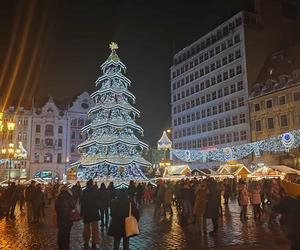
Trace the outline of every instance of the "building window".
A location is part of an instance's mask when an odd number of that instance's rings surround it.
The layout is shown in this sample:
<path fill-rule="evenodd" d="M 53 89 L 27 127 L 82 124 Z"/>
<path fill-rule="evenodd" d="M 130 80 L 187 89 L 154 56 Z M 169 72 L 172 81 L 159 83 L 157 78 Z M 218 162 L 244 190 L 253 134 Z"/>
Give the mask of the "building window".
<path fill-rule="evenodd" d="M 45 128 L 45 136 L 53 136 L 54 134 L 54 129 L 53 125 L 49 124 L 47 124 Z"/>
<path fill-rule="evenodd" d="M 240 114 L 239 118 L 239 122 L 242 124 L 246 122 L 246 115 L 244 114 Z"/>
<path fill-rule="evenodd" d="M 40 138 L 35 138 L 35 145 L 40 145 Z"/>
<path fill-rule="evenodd" d="M 237 83 L 237 91 L 240 91 L 244 89 L 243 82 L 241 81 Z"/>
<path fill-rule="evenodd" d="M 221 98 L 223 95 L 223 91 L 224 90 L 220 89 L 218 91 L 218 98 Z"/>
<path fill-rule="evenodd" d="M 247 135 L 246 131 L 240 131 L 240 140 L 242 141 L 247 140 Z"/>
<path fill-rule="evenodd" d="M 236 68 L 236 74 L 241 74 L 242 72 L 242 66 L 240 65 L 239 64 Z"/>
<path fill-rule="evenodd" d="M 71 138 L 74 139 L 76 138 L 75 133 L 75 131 L 72 131 L 72 133 Z"/>
<path fill-rule="evenodd" d="M 254 103 L 254 110 L 255 112 L 260 111 L 260 103 L 256 103 L 255 105 Z"/>
<path fill-rule="evenodd" d="M 214 121 L 213 124 L 213 128 L 214 130 L 218 129 L 218 121 Z"/>
<path fill-rule="evenodd" d="M 35 152 L 34 155 L 34 161 L 35 163 L 39 163 L 39 153 Z"/>
<path fill-rule="evenodd" d="M 280 121 L 281 127 L 287 127 L 288 125 L 288 120 L 287 115 L 281 115 L 280 117 Z"/>
<path fill-rule="evenodd" d="M 232 126 L 231 125 L 231 118 L 226 118 L 225 121 L 226 127 Z"/>
<path fill-rule="evenodd" d="M 46 139 L 45 140 L 45 145 L 48 147 L 52 147 L 53 145 L 53 139 L 48 138 Z"/>
<path fill-rule="evenodd" d="M 294 94 L 293 92 L 294 100 L 295 101 L 296 101 L 300 100 L 300 92 L 295 92 Z"/>
<path fill-rule="evenodd" d="M 240 141 L 239 140 L 239 132 L 234 132 L 233 134 L 233 138 L 234 142 Z"/>
<path fill-rule="evenodd" d="M 230 109 L 230 103 L 229 102 L 225 102 L 225 111 L 229 111 Z"/>
<path fill-rule="evenodd" d="M 220 135 L 220 144 L 224 144 L 225 142 L 225 135 L 223 134 L 224 135 Z"/>
<path fill-rule="evenodd" d="M 230 86 L 231 94 L 236 92 L 236 86 L 237 85 L 233 84 Z"/>
<path fill-rule="evenodd" d="M 274 129 L 274 119 L 272 118 L 267 118 L 267 125 L 268 129 Z"/>
<path fill-rule="evenodd" d="M 273 101 L 274 100 L 270 99 L 266 101 L 266 108 L 272 108 L 273 106 Z"/>
<path fill-rule="evenodd" d="M 40 133 L 41 131 L 41 127 L 38 123 L 38 125 L 36 125 L 36 131 L 35 129 L 36 133 Z"/>
<path fill-rule="evenodd" d="M 279 95 L 278 100 L 279 105 L 284 105 L 286 102 L 286 96 L 280 96 Z"/>
<path fill-rule="evenodd" d="M 60 126 L 58 128 L 58 133 L 61 134 L 63 133 L 63 128 L 64 127 Z"/>
<path fill-rule="evenodd" d="M 236 115 L 232 117 L 232 125 L 237 125 L 238 123 L 238 116 Z"/>
<path fill-rule="evenodd" d="M 233 109 L 237 108 L 237 101 L 236 100 L 232 100 L 231 103 L 231 109 Z"/>
<path fill-rule="evenodd" d="M 238 98 L 238 105 L 239 107 L 244 106 L 244 98 L 242 97 L 240 98 Z"/>
<path fill-rule="evenodd" d="M 224 87 L 224 96 L 229 95 L 229 87 Z"/>
<path fill-rule="evenodd" d="M 57 155 L 57 163 L 61 163 L 62 161 L 62 155 L 63 154 L 59 153 Z"/>
<path fill-rule="evenodd" d="M 232 134 L 226 134 L 226 141 L 227 143 L 231 143 L 232 141 Z"/>
<path fill-rule="evenodd" d="M 219 120 L 219 126 L 220 128 L 224 128 L 224 119 L 220 119 L 222 120 Z"/>
<path fill-rule="evenodd" d="M 58 139 L 58 147 L 62 147 L 62 139 Z"/>
<path fill-rule="evenodd" d="M 262 131 L 261 122 L 261 120 L 257 120 L 256 122 L 255 120 L 255 130 L 258 132 Z"/>
<path fill-rule="evenodd" d="M 53 157 L 51 153 L 45 153 L 44 158 L 44 162 L 47 163 L 52 163 L 53 159 Z"/>

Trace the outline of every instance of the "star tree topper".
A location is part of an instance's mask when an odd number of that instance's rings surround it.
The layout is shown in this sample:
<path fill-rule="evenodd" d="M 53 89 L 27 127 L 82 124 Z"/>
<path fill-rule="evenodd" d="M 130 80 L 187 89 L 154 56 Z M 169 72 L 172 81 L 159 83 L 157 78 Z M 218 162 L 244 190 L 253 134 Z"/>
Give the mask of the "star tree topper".
<path fill-rule="evenodd" d="M 114 42 L 111 42 L 109 46 L 109 47 L 113 52 L 113 50 L 117 50 L 118 48 L 118 44 Z"/>

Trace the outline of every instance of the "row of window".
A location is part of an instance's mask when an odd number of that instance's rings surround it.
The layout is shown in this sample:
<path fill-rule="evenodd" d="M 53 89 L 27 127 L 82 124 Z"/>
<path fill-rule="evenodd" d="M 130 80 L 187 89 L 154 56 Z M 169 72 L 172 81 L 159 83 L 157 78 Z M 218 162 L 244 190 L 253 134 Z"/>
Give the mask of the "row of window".
<path fill-rule="evenodd" d="M 53 147 L 54 145 L 54 140 L 51 138 L 46 138 L 45 141 L 44 145 L 47 147 Z M 35 145 L 38 146 L 42 144 L 43 144 L 41 139 L 38 137 L 36 137 L 35 140 Z M 59 138 L 57 141 L 57 145 L 58 147 L 62 147 L 62 139 Z"/>
<path fill-rule="evenodd" d="M 172 88 L 174 90 L 185 84 L 187 84 L 195 79 L 199 79 L 198 78 L 208 74 L 213 71 L 234 61 L 235 60 L 239 59 L 241 56 L 241 50 L 239 49 L 235 51 L 236 52 L 223 57 L 222 60 L 220 59 L 213 62 L 211 64 L 204 67 L 192 73 L 173 84 Z M 190 63 L 190 68 L 186 68 L 188 69 L 192 68 L 194 66 L 198 65 L 198 58 L 191 62 Z M 199 61 L 203 57 L 199 56 Z M 181 72 L 178 68 L 177 72 Z"/>
<path fill-rule="evenodd" d="M 187 89 L 186 90 L 173 95 L 173 102 L 175 102 L 183 98 L 187 97 L 204 89 L 226 80 L 242 73 L 242 67 L 243 66 L 239 65 L 235 67 L 237 68 L 232 68 L 228 71 L 224 71 L 223 74 L 218 74 L 216 78 L 215 76 L 209 79 L 208 79 L 204 82 L 199 83 L 192 87 Z"/>
<path fill-rule="evenodd" d="M 45 133 L 43 133 L 47 136 L 54 136 L 54 126 L 51 124 L 47 124 L 45 127 Z M 35 128 L 35 132 L 37 133 L 41 133 L 41 125 L 39 124 L 37 124 Z M 58 134 L 62 134 L 63 132 L 63 126 L 58 126 L 57 132 Z"/>
<path fill-rule="evenodd" d="M 243 112 L 242 114 L 231 116 L 233 117 L 228 117 L 224 119 L 221 119 L 210 122 L 204 123 L 200 125 L 192 127 L 186 128 L 184 128 L 180 130 L 175 130 L 174 133 L 174 139 L 192 135 L 204 133 L 208 131 L 211 131 L 237 125 L 246 123 L 246 116 Z"/>
<path fill-rule="evenodd" d="M 87 121 L 81 118 L 79 119 L 72 119 L 71 122 L 71 127 L 82 127 L 86 125 L 87 125 Z"/>
<path fill-rule="evenodd" d="M 285 128 L 283 127 L 288 127 L 289 123 L 288 116 L 285 114 L 283 114 L 279 116 L 279 123 L 280 127 Z M 275 129 L 276 125 L 275 118 L 271 117 L 268 117 L 266 120 L 265 128 L 268 129 Z M 260 132 L 263 131 L 263 124 L 262 120 L 256 120 L 255 123 L 255 130 L 256 132 Z M 300 112 L 295 112 L 295 121 L 298 125 L 300 122 Z"/>
<path fill-rule="evenodd" d="M 238 17 L 233 21 L 228 24 L 221 29 L 219 29 L 213 34 L 209 37 L 205 38 L 205 40 L 203 40 L 198 44 L 193 47 L 187 51 L 174 58 L 174 65 L 178 64 L 203 50 L 207 48 L 216 42 L 220 40 L 229 34 L 229 31 L 242 24 L 242 17 Z"/>
<path fill-rule="evenodd" d="M 191 122 L 211 116 L 215 115 L 232 110 L 245 105 L 244 99 L 245 98 L 241 97 L 240 98 L 229 101 L 224 102 L 219 104 L 212 107 L 209 107 L 206 109 L 185 115 L 184 116 L 173 119 L 173 126 L 177 126 Z"/>
<path fill-rule="evenodd" d="M 178 107 L 173 107 L 173 114 L 179 113 L 187 109 L 187 110 L 196 106 L 198 106 L 214 100 L 218 98 L 221 98 L 230 94 L 240 91 L 244 89 L 243 83 L 244 82 L 240 81 L 239 82 L 231 84 L 230 86 L 226 86 L 223 88 L 221 88 L 216 91 L 212 91 L 212 92 L 187 102 L 177 106 Z M 200 92 L 199 85 L 197 85 L 190 88 L 188 93 L 196 93 Z M 186 92 L 182 92 L 180 96 L 185 96 Z"/>
<path fill-rule="evenodd" d="M 244 129 L 243 131 L 230 133 L 220 135 L 216 136 L 213 136 L 206 138 L 195 140 L 185 142 L 175 143 L 174 145 L 176 149 L 195 149 L 203 147 L 211 146 L 215 146 L 234 142 L 245 141 L 247 140 L 247 133 Z"/>
<path fill-rule="evenodd" d="M 265 100 L 265 104 L 264 107 L 267 108 L 272 108 L 274 106 L 274 102 L 273 98 L 272 98 Z M 286 104 L 286 96 L 284 95 L 280 96 L 279 95 L 277 102 L 278 105 L 282 105 Z M 263 109 L 261 103 L 255 103 L 254 106 L 254 111 L 257 112 Z M 300 99 L 300 91 L 298 92 L 293 93 L 293 100 L 295 101 L 299 101 Z"/>
<path fill-rule="evenodd" d="M 44 161 L 42 162 L 47 163 L 52 163 L 53 161 L 53 155 L 50 153 L 45 153 L 43 159 Z M 40 163 L 40 153 L 36 152 L 34 155 L 34 162 L 36 163 Z M 63 154 L 59 153 L 57 155 L 57 163 L 62 163 L 62 155 Z"/>
<path fill-rule="evenodd" d="M 24 119 L 18 119 L 18 126 L 24 126 L 24 127 L 28 126 L 28 119 L 26 118 Z"/>

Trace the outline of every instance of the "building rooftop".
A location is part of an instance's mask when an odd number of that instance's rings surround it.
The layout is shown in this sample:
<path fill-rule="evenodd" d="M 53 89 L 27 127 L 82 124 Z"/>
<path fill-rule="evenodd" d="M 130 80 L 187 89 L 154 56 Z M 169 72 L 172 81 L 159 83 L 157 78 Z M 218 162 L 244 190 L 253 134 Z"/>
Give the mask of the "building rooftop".
<path fill-rule="evenodd" d="M 251 95 L 252 98 L 260 96 L 286 88 L 300 83 L 300 44 L 295 44 L 283 50 L 274 52 L 273 54 L 269 56 L 261 70 L 256 81 L 256 84 L 254 84 Z"/>

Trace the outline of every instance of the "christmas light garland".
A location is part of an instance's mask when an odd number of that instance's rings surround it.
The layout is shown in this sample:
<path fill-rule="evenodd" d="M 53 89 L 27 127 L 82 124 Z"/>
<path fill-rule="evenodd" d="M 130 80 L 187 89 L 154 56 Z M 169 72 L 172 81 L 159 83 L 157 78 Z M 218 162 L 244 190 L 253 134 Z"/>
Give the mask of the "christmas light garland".
<path fill-rule="evenodd" d="M 232 160 L 236 160 L 244 158 L 253 153 L 257 157 L 261 155 L 261 152 L 287 152 L 291 149 L 296 148 L 300 146 L 300 128 L 280 135 L 275 137 L 271 137 L 267 139 L 245 144 L 230 147 L 220 148 L 215 148 L 209 151 L 194 150 L 170 149 L 170 155 L 171 159 L 174 156 L 183 161 L 189 162 L 193 162 L 201 160 L 204 162 L 208 159 L 222 162 Z"/>

